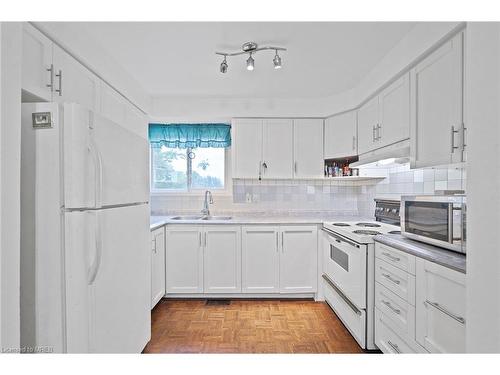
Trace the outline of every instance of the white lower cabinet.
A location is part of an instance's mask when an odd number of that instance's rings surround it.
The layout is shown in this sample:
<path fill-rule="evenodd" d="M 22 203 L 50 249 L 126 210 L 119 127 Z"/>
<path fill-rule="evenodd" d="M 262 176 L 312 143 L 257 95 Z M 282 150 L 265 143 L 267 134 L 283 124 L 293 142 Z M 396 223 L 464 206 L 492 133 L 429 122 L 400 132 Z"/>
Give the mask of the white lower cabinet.
<path fill-rule="evenodd" d="M 151 256 L 151 309 L 155 306 L 165 294 L 165 228 L 161 227 L 151 232 L 152 251 Z"/>
<path fill-rule="evenodd" d="M 173 293 L 182 294 L 191 293 L 203 293 L 203 265 L 202 226 L 195 226 L 179 225 L 177 226 L 168 226 L 166 233 L 166 293 Z"/>
<path fill-rule="evenodd" d="M 204 227 L 203 234 L 203 259 L 204 293 L 241 293 L 241 231 L 240 226 L 220 225 L 212 225 Z"/>
<path fill-rule="evenodd" d="M 281 237 L 280 240 L 281 245 L 280 262 L 280 293 L 305 293 L 316 292 L 317 288 L 317 226 L 280 226 Z"/>
<path fill-rule="evenodd" d="M 375 310 L 375 343 L 380 350 L 384 353 L 391 354 L 425 353 L 426 351 L 412 340 L 405 339 L 394 327 L 391 321 L 386 318 L 388 317 L 377 308 Z"/>
<path fill-rule="evenodd" d="M 466 306 L 465 301 L 466 295 L 465 274 L 450 269 L 422 259 L 416 259 L 416 276 L 417 280 L 416 293 L 416 340 L 428 351 L 434 353 L 465 353 L 465 314 Z"/>
<path fill-rule="evenodd" d="M 242 227 L 242 293 L 279 293 L 279 226 L 259 226 L 251 225 Z"/>

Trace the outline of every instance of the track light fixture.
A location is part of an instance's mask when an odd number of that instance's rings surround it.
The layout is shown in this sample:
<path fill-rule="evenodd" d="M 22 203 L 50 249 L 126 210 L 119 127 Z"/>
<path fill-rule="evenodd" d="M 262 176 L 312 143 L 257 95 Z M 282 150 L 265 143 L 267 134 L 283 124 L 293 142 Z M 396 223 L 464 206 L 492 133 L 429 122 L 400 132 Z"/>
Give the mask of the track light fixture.
<path fill-rule="evenodd" d="M 220 73 L 226 73 L 228 69 L 228 65 L 226 59 L 229 56 L 235 56 L 243 54 L 249 54 L 247 61 L 246 59 L 247 70 L 251 71 L 254 70 L 255 65 L 255 61 L 252 55 L 259 51 L 268 50 L 275 50 L 275 55 L 273 61 L 274 69 L 282 69 L 282 60 L 277 51 L 285 51 L 288 49 L 281 47 L 271 46 L 267 46 L 259 47 L 257 43 L 253 42 L 248 42 L 242 45 L 242 51 L 232 53 L 226 52 L 215 52 L 216 54 L 224 57 L 224 58 L 220 66 Z"/>

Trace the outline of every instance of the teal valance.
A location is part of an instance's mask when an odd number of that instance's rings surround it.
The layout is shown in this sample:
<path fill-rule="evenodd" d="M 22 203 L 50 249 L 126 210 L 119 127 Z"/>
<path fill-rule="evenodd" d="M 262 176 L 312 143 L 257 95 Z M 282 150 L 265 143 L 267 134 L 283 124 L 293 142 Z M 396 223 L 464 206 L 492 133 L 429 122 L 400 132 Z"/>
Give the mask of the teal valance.
<path fill-rule="evenodd" d="M 153 147 L 159 147 L 164 146 L 174 148 L 223 148 L 231 146 L 231 125 L 222 123 L 209 123 L 187 124 L 169 124 L 149 123 L 149 138 L 150 142 Z"/>

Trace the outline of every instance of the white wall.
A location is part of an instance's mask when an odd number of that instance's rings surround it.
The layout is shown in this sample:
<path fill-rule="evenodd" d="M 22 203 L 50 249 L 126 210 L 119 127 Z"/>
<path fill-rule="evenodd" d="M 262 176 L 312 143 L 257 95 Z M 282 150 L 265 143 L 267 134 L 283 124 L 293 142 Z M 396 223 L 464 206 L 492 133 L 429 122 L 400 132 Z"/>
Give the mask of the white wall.
<path fill-rule="evenodd" d="M 466 336 L 468 352 L 500 352 L 500 248 L 497 237 L 500 226 L 500 23 L 469 23 L 466 35 L 466 116 L 468 153 L 467 174 L 468 195 L 467 230 L 468 239 L 467 248 L 467 329 Z"/>
<path fill-rule="evenodd" d="M 0 117 L 1 121 L 0 134 L 0 202 L 1 209 L 0 218 L 0 313 L 0 348 L 19 348 L 20 338 L 20 145 L 21 101 L 21 45 L 22 29 L 20 23 L 0 23 L 1 50 L 0 55 L 1 60 L 0 67 Z"/>

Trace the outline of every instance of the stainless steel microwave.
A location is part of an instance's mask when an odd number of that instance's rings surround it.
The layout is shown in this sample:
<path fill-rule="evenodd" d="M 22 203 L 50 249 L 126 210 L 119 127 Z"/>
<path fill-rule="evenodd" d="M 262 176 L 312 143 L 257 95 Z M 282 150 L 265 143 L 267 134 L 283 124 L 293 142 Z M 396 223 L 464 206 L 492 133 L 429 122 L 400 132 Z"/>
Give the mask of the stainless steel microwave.
<path fill-rule="evenodd" d="M 403 236 L 419 241 L 462 253 L 466 253 L 466 197 L 463 195 L 422 195 L 418 196 L 403 196 L 401 199 L 400 215 L 401 219 L 401 232 Z"/>

